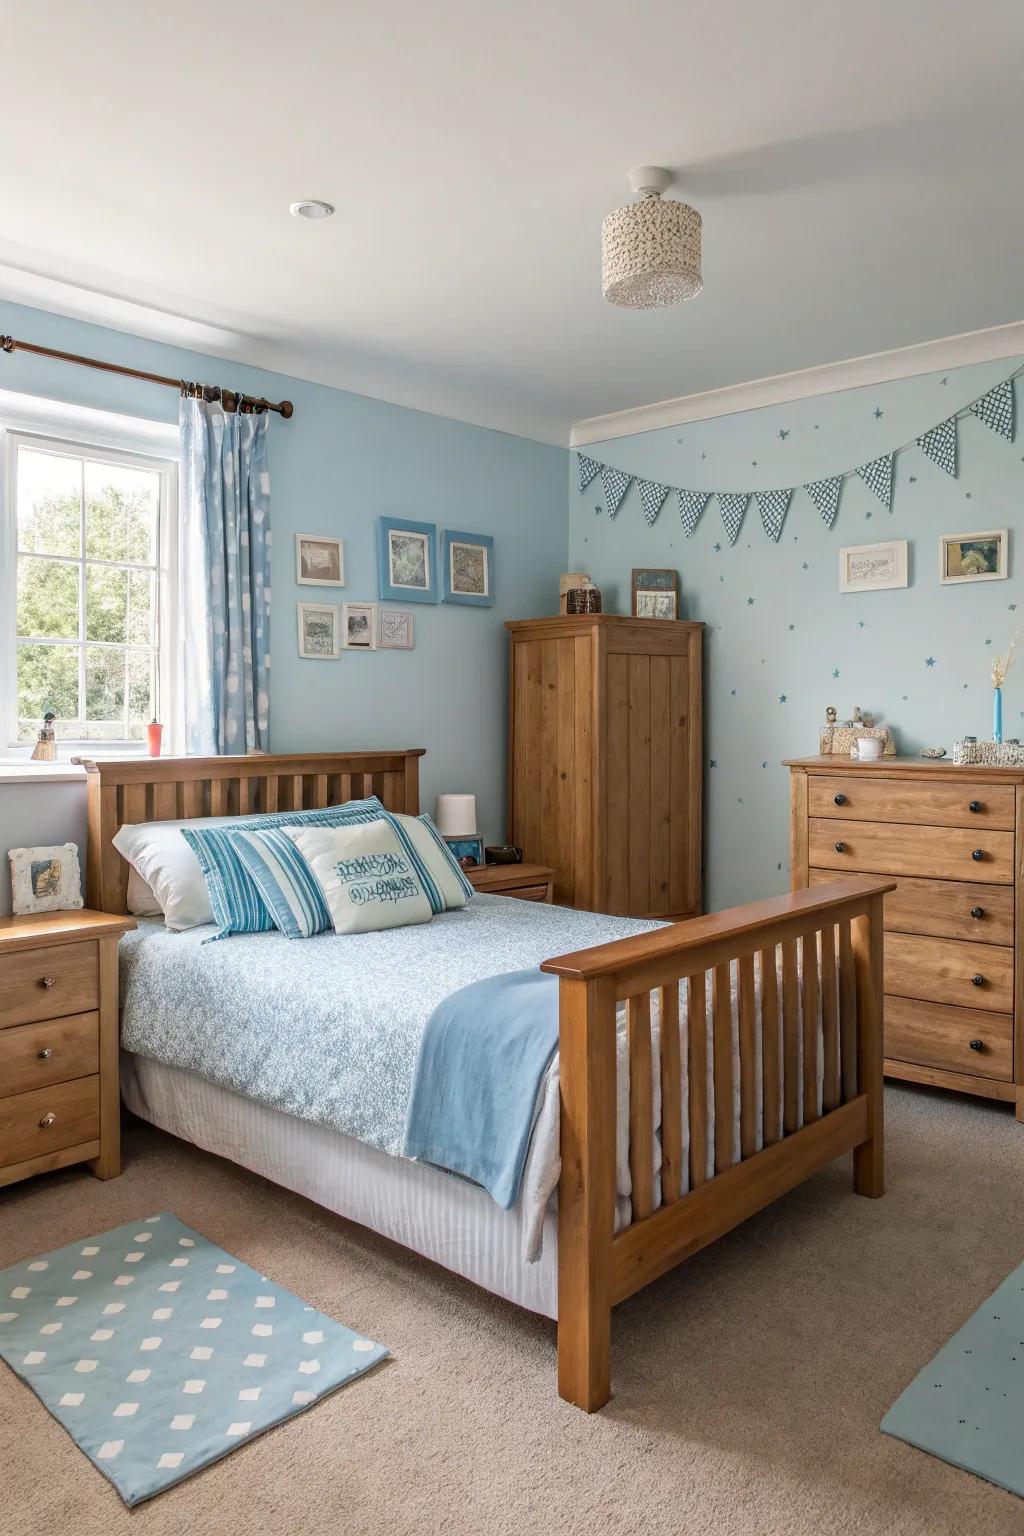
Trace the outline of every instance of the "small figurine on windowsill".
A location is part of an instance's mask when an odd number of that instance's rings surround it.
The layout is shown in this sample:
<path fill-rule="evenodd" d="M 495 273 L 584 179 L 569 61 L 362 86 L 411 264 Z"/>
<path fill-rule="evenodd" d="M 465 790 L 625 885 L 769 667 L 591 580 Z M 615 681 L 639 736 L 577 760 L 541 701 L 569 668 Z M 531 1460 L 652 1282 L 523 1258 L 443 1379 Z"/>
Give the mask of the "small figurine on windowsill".
<path fill-rule="evenodd" d="M 43 718 L 43 725 L 38 734 L 36 743 L 31 757 L 32 761 L 54 761 L 57 756 L 57 751 L 53 723 L 56 717 L 53 711 L 47 711 Z"/>

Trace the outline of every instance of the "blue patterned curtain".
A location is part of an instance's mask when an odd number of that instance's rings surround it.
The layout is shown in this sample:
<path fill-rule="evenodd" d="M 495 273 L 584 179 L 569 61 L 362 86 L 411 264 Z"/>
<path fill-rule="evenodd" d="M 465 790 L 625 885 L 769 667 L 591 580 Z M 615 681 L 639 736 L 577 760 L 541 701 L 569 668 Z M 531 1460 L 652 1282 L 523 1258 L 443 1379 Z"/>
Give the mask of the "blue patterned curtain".
<path fill-rule="evenodd" d="M 269 415 L 226 412 L 220 403 L 182 396 L 180 411 L 182 462 L 180 519 L 185 750 L 202 756 L 267 751 L 269 702 L 270 506 L 266 443 Z"/>

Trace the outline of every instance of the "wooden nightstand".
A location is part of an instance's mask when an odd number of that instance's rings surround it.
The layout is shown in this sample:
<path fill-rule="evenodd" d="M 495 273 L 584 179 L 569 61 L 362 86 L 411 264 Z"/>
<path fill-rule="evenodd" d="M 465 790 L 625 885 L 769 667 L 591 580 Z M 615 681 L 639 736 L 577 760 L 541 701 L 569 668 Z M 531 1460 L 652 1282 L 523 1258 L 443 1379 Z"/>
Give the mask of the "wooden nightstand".
<path fill-rule="evenodd" d="M 0 1187 L 37 1173 L 85 1161 L 98 1178 L 112 1178 L 121 1172 L 120 1143 L 118 943 L 122 934 L 136 926 L 133 918 L 85 910 L 0 919 Z"/>
<path fill-rule="evenodd" d="M 492 894 L 502 894 L 516 897 L 520 899 L 550 903 L 553 898 L 554 869 L 535 863 L 478 866 L 464 871 L 476 891 Z"/>

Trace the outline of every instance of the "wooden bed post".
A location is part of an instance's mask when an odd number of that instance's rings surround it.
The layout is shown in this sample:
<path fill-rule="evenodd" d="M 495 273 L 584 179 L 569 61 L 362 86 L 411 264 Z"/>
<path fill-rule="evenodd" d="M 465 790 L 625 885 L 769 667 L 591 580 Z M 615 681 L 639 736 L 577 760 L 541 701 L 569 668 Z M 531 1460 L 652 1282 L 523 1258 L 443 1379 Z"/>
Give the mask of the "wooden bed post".
<path fill-rule="evenodd" d="M 851 924 L 858 1004 L 857 1067 L 858 1092 L 867 1096 L 869 1138 L 853 1150 L 854 1188 L 861 1195 L 876 1198 L 884 1194 L 884 1135 L 883 1036 L 884 996 L 883 971 L 883 901 L 880 895 L 869 898 L 866 912 L 854 918 Z"/>
<path fill-rule="evenodd" d="M 558 1389 L 561 1397 L 590 1413 L 602 1407 L 610 1397 L 611 1255 L 615 1209 L 616 1151 L 616 1003 L 613 977 L 590 980 L 560 979 L 561 1175 L 558 1208 Z"/>

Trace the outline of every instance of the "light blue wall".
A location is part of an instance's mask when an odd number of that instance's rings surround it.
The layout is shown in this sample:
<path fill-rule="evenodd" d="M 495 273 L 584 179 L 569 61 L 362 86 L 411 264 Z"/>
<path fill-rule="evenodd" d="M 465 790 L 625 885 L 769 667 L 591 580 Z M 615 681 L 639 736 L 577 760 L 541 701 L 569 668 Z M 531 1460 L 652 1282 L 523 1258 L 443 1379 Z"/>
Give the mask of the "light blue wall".
<path fill-rule="evenodd" d="M 505 684 L 505 620 L 557 611 L 557 580 L 567 553 L 566 450 L 136 338 L 19 306 L 0 303 L 0 333 L 176 377 L 226 385 L 296 405 L 292 421 L 272 420 L 269 452 L 272 485 L 273 555 L 271 749 L 275 750 L 425 746 L 422 788 L 425 809 L 439 790 L 476 792 L 481 831 L 491 840 L 504 836 Z M 494 609 L 415 605 L 415 650 L 344 655 L 334 664 L 298 659 L 295 602 L 377 599 L 376 520 L 381 514 L 406 516 L 443 526 L 494 535 L 497 601 Z M 177 420 L 177 396 L 172 390 L 18 353 L 0 356 L 0 388 L 161 420 Z M 339 535 L 345 539 L 347 587 L 342 591 L 296 586 L 293 535 L 296 531 Z"/>
<path fill-rule="evenodd" d="M 685 617 L 705 621 L 706 905 L 712 910 L 782 890 L 788 881 L 788 776 L 781 759 L 815 752 L 826 705 L 835 704 L 844 719 L 857 704 L 895 728 L 898 749 L 915 754 L 924 744 L 946 745 L 963 733 L 991 736 L 990 664 L 993 652 L 1005 649 L 1017 627 L 1024 553 L 1016 548 L 1024 489 L 1024 431 L 1012 446 L 972 417 L 960 425 L 960 475 L 954 481 L 915 448 L 897 458 L 891 515 L 859 479 L 846 483 L 836 524 L 829 533 L 803 490 L 795 494 L 778 546 L 767 540 L 752 501 L 736 546 L 729 548 L 715 501 L 710 502 L 692 539 L 684 539 L 674 498 L 666 502 L 653 528 L 645 526 L 635 485 L 612 522 L 606 514 L 600 480 L 579 494 L 575 453 L 570 468 L 570 569 L 587 571 L 603 590 L 606 611 L 629 612 L 632 566 L 674 566 L 680 573 Z M 672 486 L 730 490 L 798 485 L 850 468 L 914 438 L 1020 366 L 1011 359 L 595 444 L 587 451 L 603 462 Z M 1010 527 L 1010 578 L 989 584 L 940 586 L 938 535 Z M 839 595 L 839 548 L 891 538 L 909 539 L 910 586 L 905 590 Z M 1024 654 L 1006 688 L 1006 735 L 1024 735 Z"/>

